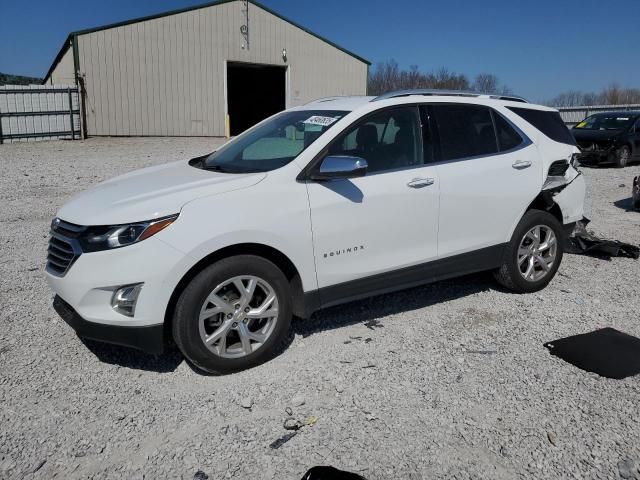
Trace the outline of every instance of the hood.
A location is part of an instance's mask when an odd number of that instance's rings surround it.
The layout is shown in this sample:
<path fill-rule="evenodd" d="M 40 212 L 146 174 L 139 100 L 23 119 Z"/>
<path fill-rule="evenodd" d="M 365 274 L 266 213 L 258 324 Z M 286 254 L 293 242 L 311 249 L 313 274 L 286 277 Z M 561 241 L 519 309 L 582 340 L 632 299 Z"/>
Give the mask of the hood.
<path fill-rule="evenodd" d="M 163 165 L 141 169 L 101 183 L 75 196 L 58 211 L 58 216 L 66 221 L 81 225 L 110 225 L 148 220 L 176 213 L 187 203 L 201 197 L 220 194 L 230 191 L 249 187 L 261 181 L 267 175 L 263 173 L 233 174 L 203 170 L 189 165 L 186 160 Z"/>
<path fill-rule="evenodd" d="M 601 141 L 610 140 L 616 137 L 620 134 L 622 130 L 599 130 L 577 129 L 573 128 L 571 131 L 576 141 Z"/>

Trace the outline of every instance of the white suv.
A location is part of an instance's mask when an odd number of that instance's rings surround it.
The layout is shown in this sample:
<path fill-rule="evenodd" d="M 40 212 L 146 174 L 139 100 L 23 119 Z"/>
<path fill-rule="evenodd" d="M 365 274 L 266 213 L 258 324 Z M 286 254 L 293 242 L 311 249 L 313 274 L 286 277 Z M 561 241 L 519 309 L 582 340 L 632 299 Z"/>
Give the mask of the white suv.
<path fill-rule="evenodd" d="M 319 308 L 477 271 L 493 270 L 499 283 L 516 292 L 534 292 L 547 286 L 562 260 L 565 231 L 583 217 L 584 180 L 572 164 L 577 148 L 557 111 L 516 98 L 443 91 L 401 91 L 377 97 L 329 97 L 273 115 L 207 156 L 140 170 L 97 185 L 62 206 L 52 224 L 46 270 L 56 310 L 80 336 L 133 347 L 157 354 L 171 338 L 194 365 L 207 372 L 226 373 L 254 366 L 269 359 L 287 344 L 292 316 L 307 318 Z"/>

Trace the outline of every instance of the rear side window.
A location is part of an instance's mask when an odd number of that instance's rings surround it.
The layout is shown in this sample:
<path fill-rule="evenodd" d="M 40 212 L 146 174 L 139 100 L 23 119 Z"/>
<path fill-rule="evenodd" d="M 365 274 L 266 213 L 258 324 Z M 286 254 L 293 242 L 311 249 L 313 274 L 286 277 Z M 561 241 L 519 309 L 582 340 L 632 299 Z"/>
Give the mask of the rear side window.
<path fill-rule="evenodd" d="M 545 135 L 554 141 L 571 145 L 576 145 L 575 140 L 573 136 L 562 120 L 558 112 L 534 110 L 525 108 L 507 107 L 543 133 Z"/>
<path fill-rule="evenodd" d="M 494 117 L 500 152 L 511 150 L 519 146 L 523 141 L 523 140 L 519 133 L 511 126 L 507 120 L 503 118 L 500 114 L 494 111 Z"/>
<path fill-rule="evenodd" d="M 435 117 L 440 146 L 441 160 L 452 160 L 494 154 L 498 152 L 498 148 L 490 110 L 482 106 L 458 104 L 449 104 L 441 105 L 435 104 L 431 106 Z"/>

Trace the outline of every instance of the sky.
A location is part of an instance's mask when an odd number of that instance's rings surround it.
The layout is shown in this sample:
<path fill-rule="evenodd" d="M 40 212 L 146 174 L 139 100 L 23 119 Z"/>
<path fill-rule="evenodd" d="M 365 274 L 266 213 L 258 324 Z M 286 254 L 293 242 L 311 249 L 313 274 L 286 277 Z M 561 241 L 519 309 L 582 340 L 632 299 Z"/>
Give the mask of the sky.
<path fill-rule="evenodd" d="M 373 65 L 394 58 L 403 69 L 416 64 L 424 73 L 444 67 L 472 77 L 479 73 L 493 73 L 515 93 L 541 102 L 567 90 L 597 91 L 613 83 L 626 87 L 640 88 L 640 0 L 487 0 L 483 1 L 457 0 L 432 1 L 428 0 L 261 0 L 263 4 L 296 22 L 369 60 Z M 203 3 L 196 0 L 0 0 L 0 72 L 43 77 L 69 32 Z"/>

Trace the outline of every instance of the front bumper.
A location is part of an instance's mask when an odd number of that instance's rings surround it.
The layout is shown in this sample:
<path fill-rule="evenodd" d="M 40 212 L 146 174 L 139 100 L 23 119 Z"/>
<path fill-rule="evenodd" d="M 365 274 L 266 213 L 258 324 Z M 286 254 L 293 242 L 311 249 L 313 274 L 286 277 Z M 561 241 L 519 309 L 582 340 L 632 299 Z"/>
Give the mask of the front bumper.
<path fill-rule="evenodd" d="M 587 150 L 585 149 L 581 149 L 581 152 L 578 156 L 578 161 L 583 165 L 597 165 L 603 163 L 611 163 L 615 161 L 615 148 L 611 147 L 610 148 L 596 149 Z"/>
<path fill-rule="evenodd" d="M 151 354 L 159 354 L 164 352 L 166 344 L 163 324 L 139 327 L 111 325 L 91 322 L 84 319 L 66 302 L 56 294 L 53 301 L 53 308 L 67 324 L 72 327 L 79 337 L 138 349 Z"/>
<path fill-rule="evenodd" d="M 181 277 L 182 265 L 189 260 L 185 255 L 153 237 L 137 244 L 118 249 L 83 254 L 79 256 L 64 276 L 57 276 L 48 271 L 45 273 L 47 281 L 53 291 L 67 302 L 81 317 L 89 322 L 124 327 L 145 327 L 163 323 L 167 306 L 176 284 Z M 143 284 L 136 304 L 134 318 L 123 315 L 112 308 L 111 301 L 114 291 L 125 285 Z"/>

